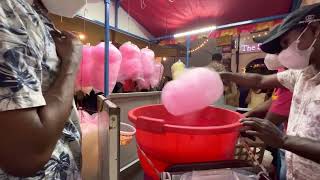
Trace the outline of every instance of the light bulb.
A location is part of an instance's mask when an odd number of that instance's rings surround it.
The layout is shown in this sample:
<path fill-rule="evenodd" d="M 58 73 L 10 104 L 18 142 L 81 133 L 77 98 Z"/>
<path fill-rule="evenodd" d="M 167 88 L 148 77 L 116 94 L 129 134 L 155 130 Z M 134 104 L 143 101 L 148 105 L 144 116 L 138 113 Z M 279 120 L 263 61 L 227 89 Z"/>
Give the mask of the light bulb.
<path fill-rule="evenodd" d="M 80 40 L 85 40 L 86 38 L 87 37 L 83 34 L 81 33 L 78 35 Z"/>

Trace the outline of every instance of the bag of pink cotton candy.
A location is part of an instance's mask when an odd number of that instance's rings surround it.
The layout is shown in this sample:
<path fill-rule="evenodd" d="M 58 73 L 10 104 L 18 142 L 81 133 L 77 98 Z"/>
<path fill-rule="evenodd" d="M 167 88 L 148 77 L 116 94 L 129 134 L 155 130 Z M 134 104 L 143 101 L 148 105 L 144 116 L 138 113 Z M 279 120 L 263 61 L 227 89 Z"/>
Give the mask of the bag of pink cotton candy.
<path fill-rule="evenodd" d="M 161 98 L 164 105 L 170 114 L 177 116 L 183 115 L 201 110 L 207 107 L 212 104 L 216 101 L 222 96 L 224 89 L 223 83 L 218 73 L 208 68 L 195 68 L 191 69 L 188 69 L 177 79 L 167 83 L 163 89 Z"/>

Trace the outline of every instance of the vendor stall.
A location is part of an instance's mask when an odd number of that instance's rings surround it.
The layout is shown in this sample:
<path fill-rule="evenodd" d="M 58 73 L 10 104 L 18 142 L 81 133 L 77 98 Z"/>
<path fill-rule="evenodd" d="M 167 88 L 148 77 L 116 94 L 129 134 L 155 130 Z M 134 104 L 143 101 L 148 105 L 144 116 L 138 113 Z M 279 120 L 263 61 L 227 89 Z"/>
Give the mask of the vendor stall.
<path fill-rule="evenodd" d="M 292 0 L 276 1 L 217 1 L 196 1 L 186 0 L 182 1 L 172 0 L 165 1 L 161 0 L 150 1 L 140 0 L 135 2 L 126 0 L 112 2 L 105 0 L 105 27 L 104 42 L 110 41 L 110 30 L 121 31 L 118 27 L 118 8 L 122 8 L 143 27 L 150 33 L 151 37 L 142 37 L 151 47 L 157 45 L 177 48 L 174 55 L 162 55 L 155 50 L 155 56 L 160 57 L 164 67 L 164 74 L 169 74 L 171 64 L 180 59 L 187 67 L 196 66 L 204 66 L 210 61 L 211 55 L 215 52 L 223 53 L 225 58 L 229 58 L 232 71 L 238 72 L 254 59 L 263 57 L 258 45 L 251 40 L 256 36 L 262 36 L 291 11 L 299 6 L 299 1 Z M 99 136 L 102 149 L 100 147 L 101 167 L 109 169 L 98 178 L 103 179 L 118 180 L 119 175 L 139 163 L 138 157 L 136 152 L 138 147 L 139 157 L 145 157 L 141 163 L 150 176 L 150 169 L 146 170 L 146 166 L 153 166 L 154 161 L 150 163 L 147 157 L 141 149 L 145 145 L 139 144 L 134 140 L 125 146 L 119 147 L 119 140 L 121 140 L 120 127 L 120 122 L 138 126 L 133 120 L 129 121 L 127 117 L 129 110 L 142 106 L 160 103 L 160 92 L 116 94 L 111 94 L 109 83 L 110 79 L 110 59 L 109 48 L 113 47 L 106 43 L 104 53 L 104 97 L 100 95 L 100 102 L 111 101 L 107 107 L 119 108 L 115 116 L 109 116 L 109 123 L 101 122 L 100 130 L 107 129 L 114 130 L 107 137 Z M 255 165 L 259 167 L 263 155 L 258 153 L 263 152 L 264 148 L 262 144 L 257 143 L 253 155 L 247 152 L 254 147 L 247 147 L 235 138 L 230 138 L 239 143 L 240 150 L 236 151 L 236 158 L 249 161 L 250 166 Z M 157 162 L 155 170 L 159 167 L 163 171 L 156 173 L 169 172 L 161 177 L 166 178 L 171 173 L 182 172 L 175 165 L 180 163 L 178 159 L 169 167 L 167 163 Z M 156 120 L 151 115 L 150 118 L 155 123 L 150 125 L 144 124 L 139 126 L 152 129 L 152 133 L 159 131 L 153 127 L 158 127 Z M 114 11 L 115 27 L 110 27 L 110 5 Z M 229 155 L 222 156 L 229 160 L 234 159 L 234 148 Z M 236 123 L 239 117 L 231 115 L 230 121 Z M 168 158 L 174 155 L 158 150 Z M 125 179 L 136 179 L 135 175 L 130 174 L 130 177 L 121 177 Z M 208 51 L 207 55 L 197 55 L 201 51 Z M 174 127 L 174 132 L 179 134 L 178 127 Z M 202 161 L 207 159 L 204 154 Z M 185 164 L 187 170 L 190 164 Z M 263 167 L 259 170 L 266 171 Z M 185 131 L 191 132 L 191 128 Z M 260 156 L 256 159 L 254 155 Z M 183 157 L 177 156 L 179 160 Z M 186 52 L 181 54 L 181 50 Z M 252 158 L 256 160 L 252 163 Z M 248 167 L 246 165 L 238 167 Z"/>

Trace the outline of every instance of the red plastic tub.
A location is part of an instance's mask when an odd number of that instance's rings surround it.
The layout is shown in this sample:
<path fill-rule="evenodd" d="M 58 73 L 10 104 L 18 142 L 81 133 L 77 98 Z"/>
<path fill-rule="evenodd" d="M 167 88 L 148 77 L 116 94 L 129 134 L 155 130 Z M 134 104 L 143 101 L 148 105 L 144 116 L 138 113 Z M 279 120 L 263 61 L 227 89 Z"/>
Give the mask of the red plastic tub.
<path fill-rule="evenodd" d="M 158 172 L 162 172 L 169 166 L 175 164 L 204 162 L 226 160 L 230 160 L 234 158 L 234 151 L 236 142 L 239 135 L 240 122 L 238 121 L 243 116 L 236 112 L 218 108 L 210 107 L 198 112 L 178 117 L 174 116 L 167 112 L 163 105 L 152 105 L 137 108 L 130 111 L 128 114 L 130 121 L 133 122 L 137 130 L 136 134 L 138 154 L 141 164 L 146 174 L 150 176 L 154 179 L 159 179 Z"/>

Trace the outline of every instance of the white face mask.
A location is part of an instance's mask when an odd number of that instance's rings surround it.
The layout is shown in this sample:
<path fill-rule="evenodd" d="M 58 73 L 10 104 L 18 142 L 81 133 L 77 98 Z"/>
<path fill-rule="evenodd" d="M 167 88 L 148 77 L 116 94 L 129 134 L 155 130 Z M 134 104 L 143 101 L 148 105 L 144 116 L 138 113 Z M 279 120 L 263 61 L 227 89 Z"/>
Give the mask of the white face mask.
<path fill-rule="evenodd" d="M 264 62 L 266 66 L 269 70 L 278 70 L 278 69 L 283 67 L 283 66 L 278 59 L 279 58 L 278 55 L 272 54 L 267 54 L 264 60 Z"/>
<path fill-rule="evenodd" d="M 288 48 L 282 51 L 281 52 L 279 55 L 279 60 L 283 66 L 284 66 L 290 69 L 303 69 L 309 66 L 310 61 L 310 57 L 312 53 L 314 50 L 314 45 L 317 40 L 319 34 L 318 32 L 315 38 L 315 39 L 309 48 L 305 50 L 301 50 L 298 48 L 299 42 L 300 44 L 300 39 L 304 33 L 305 33 L 309 26 L 305 28 L 305 29 L 300 35 L 297 39 L 297 40 L 292 43 Z"/>
<path fill-rule="evenodd" d="M 75 17 L 79 11 L 80 11 L 84 8 L 86 4 L 86 0 L 41 0 L 43 4 L 47 9 L 50 13 L 60 16 L 71 18 Z M 26 1 L 30 1 L 32 0 L 28 0 Z"/>

